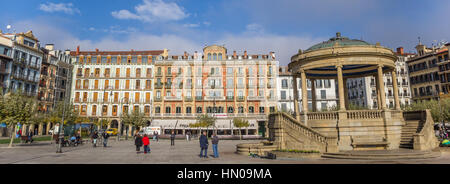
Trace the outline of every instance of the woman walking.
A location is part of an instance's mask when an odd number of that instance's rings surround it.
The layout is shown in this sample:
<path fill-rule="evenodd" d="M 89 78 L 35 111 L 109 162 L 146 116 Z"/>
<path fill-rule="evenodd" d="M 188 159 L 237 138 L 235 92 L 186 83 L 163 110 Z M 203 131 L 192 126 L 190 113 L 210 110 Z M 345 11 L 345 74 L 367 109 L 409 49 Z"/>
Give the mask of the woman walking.
<path fill-rule="evenodd" d="M 149 145 L 150 147 L 150 142 L 148 136 L 145 134 L 142 140 L 144 147 L 144 154 L 148 153 L 146 152 L 150 153 L 150 149 Z"/>
<path fill-rule="evenodd" d="M 97 147 L 96 146 L 98 135 L 97 131 L 96 130 L 92 136 L 93 142 L 93 147 Z"/>
<path fill-rule="evenodd" d="M 139 134 L 136 134 L 135 142 L 136 148 L 136 153 L 138 154 L 140 152 L 140 148 L 142 145 L 143 144 L 142 139 Z"/>

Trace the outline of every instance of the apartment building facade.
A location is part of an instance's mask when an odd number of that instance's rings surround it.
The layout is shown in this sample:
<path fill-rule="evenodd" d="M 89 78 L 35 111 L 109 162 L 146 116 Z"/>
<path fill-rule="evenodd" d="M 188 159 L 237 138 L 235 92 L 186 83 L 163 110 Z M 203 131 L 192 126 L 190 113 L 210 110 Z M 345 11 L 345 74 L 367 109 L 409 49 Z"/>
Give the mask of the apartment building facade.
<path fill-rule="evenodd" d="M 412 97 L 413 101 L 431 100 L 432 99 L 438 100 L 441 91 L 443 91 L 441 87 L 441 77 L 445 72 L 440 71 L 438 63 L 440 57 L 442 62 L 446 54 L 448 58 L 448 49 L 444 46 L 429 48 L 422 44 L 420 42 L 416 47 L 418 55 L 414 57 L 407 61 L 409 72 L 411 84 Z"/>
<path fill-rule="evenodd" d="M 151 102 L 153 83 L 153 68 L 156 57 L 167 54 L 167 50 L 137 51 L 100 51 L 97 49 L 94 51 L 80 51 L 78 46 L 76 51 L 71 51 L 72 61 L 74 66 L 72 72 L 74 76 L 72 80 L 71 102 L 73 102 L 75 111 L 79 112 L 80 116 L 95 119 L 105 119 L 110 122 L 107 127 L 118 128 L 122 134 L 125 129 L 120 121 L 120 117 L 125 113 L 131 113 L 131 111 L 139 109 L 141 113 L 144 112 L 146 117 L 150 118 L 151 114 Z"/>
<path fill-rule="evenodd" d="M 155 85 L 153 93 L 153 109 L 154 119 L 151 125 L 160 126 L 168 133 L 174 129 L 179 133 L 190 131 L 194 134 L 199 133 L 198 129 L 189 128 L 189 125 L 196 122 L 196 116 L 203 114 L 212 114 L 217 118 L 216 125 L 219 134 L 227 135 L 238 134 L 232 123 L 233 117 L 239 117 L 247 119 L 251 126 L 246 128 L 240 133 L 251 135 L 264 135 L 267 121 L 267 115 L 271 112 L 275 112 L 277 104 L 276 91 L 278 70 L 278 63 L 273 52 L 267 54 L 249 55 L 245 50 L 243 55 L 237 55 L 235 50 L 232 55 L 227 55 L 227 50 L 224 46 L 212 45 L 204 48 L 202 53 L 195 52 L 192 56 L 185 52 L 184 55 L 177 56 L 159 57 L 155 62 Z"/>

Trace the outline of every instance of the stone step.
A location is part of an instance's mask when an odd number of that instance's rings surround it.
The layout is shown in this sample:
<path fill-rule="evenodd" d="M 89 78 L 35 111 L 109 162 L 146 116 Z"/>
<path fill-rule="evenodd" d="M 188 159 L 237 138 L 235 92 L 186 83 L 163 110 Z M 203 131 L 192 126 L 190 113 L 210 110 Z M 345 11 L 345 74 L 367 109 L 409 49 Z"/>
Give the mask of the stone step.
<path fill-rule="evenodd" d="M 324 158 L 337 159 L 341 159 L 360 160 L 399 160 L 406 159 L 404 160 L 411 159 L 428 159 L 437 158 L 441 156 L 442 155 L 438 152 L 434 152 L 432 153 L 428 153 L 417 155 L 411 155 L 391 156 L 356 156 L 350 155 L 352 156 L 342 155 L 333 155 L 323 154 L 322 157 Z"/>
<path fill-rule="evenodd" d="M 381 156 L 385 157 L 404 156 L 421 155 L 425 154 L 432 153 L 431 151 L 418 151 L 408 150 L 400 152 L 392 152 L 380 150 L 377 150 L 373 151 L 352 151 L 348 152 L 328 153 L 322 153 L 325 155 L 331 155 L 350 156 Z"/>

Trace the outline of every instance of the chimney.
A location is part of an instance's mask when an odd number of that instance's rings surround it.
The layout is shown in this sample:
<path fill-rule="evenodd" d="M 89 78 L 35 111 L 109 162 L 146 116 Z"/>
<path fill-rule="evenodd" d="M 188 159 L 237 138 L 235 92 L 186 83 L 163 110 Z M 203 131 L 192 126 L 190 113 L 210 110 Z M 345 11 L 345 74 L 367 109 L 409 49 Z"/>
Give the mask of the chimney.
<path fill-rule="evenodd" d="M 100 52 L 98 51 L 100 50 L 96 48 L 96 53 Z"/>
<path fill-rule="evenodd" d="M 233 58 L 236 59 L 237 57 L 236 51 L 233 51 Z"/>
<path fill-rule="evenodd" d="M 196 50 L 194 53 L 194 59 L 197 59 L 198 55 Z"/>
<path fill-rule="evenodd" d="M 187 59 L 187 55 L 188 56 L 186 51 L 184 51 L 184 58 Z"/>
<path fill-rule="evenodd" d="M 45 50 L 46 49 L 50 51 L 53 51 L 54 49 L 54 44 L 46 44 L 45 46 Z"/>
<path fill-rule="evenodd" d="M 402 47 L 398 47 L 397 49 L 397 53 L 401 55 L 405 54 L 404 53 L 404 48 Z"/>
<path fill-rule="evenodd" d="M 244 51 L 244 58 L 247 59 L 247 51 Z"/>
<path fill-rule="evenodd" d="M 79 55 L 80 50 L 80 46 L 77 46 L 76 55 Z"/>

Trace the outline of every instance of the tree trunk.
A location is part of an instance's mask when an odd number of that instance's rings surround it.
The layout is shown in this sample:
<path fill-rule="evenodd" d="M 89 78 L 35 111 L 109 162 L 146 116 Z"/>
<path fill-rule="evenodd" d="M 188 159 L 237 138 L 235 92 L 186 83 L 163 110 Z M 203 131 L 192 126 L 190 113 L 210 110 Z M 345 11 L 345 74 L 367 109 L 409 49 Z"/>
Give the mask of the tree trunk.
<path fill-rule="evenodd" d="M 240 141 L 241 139 L 242 141 L 242 135 L 241 128 L 239 128 Z"/>
<path fill-rule="evenodd" d="M 15 135 L 15 124 L 12 124 L 10 136 L 11 136 L 10 143 L 8 147 L 11 148 L 13 144 L 13 142 Z"/>

